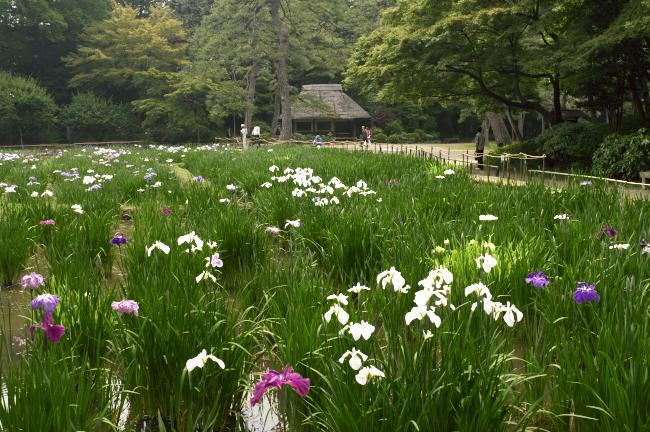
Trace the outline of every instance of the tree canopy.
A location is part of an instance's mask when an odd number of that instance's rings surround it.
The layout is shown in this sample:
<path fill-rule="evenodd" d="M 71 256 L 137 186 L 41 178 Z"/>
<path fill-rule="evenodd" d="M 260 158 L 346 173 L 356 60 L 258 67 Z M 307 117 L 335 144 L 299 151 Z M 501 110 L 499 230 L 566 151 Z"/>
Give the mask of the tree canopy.
<path fill-rule="evenodd" d="M 650 37 L 648 0 L 577 0 L 573 1 L 547 0 L 524 0 L 513 2 L 490 0 L 453 1 L 449 0 L 400 0 L 395 7 L 385 12 L 380 26 L 357 43 L 355 54 L 351 56 L 346 78 L 348 84 L 381 100 L 397 102 L 412 99 L 427 101 L 454 100 L 469 100 L 479 109 L 518 110 L 539 113 L 550 124 L 562 121 L 562 97 L 573 96 L 577 105 L 609 115 L 621 111 L 626 100 L 632 101 L 638 114 L 645 118 L 649 103 L 648 92 Z"/>
<path fill-rule="evenodd" d="M 100 95 L 111 96 L 120 101 L 131 101 L 138 97 L 142 92 L 140 79 L 143 73 L 153 69 L 165 72 L 177 72 L 188 63 L 186 35 L 180 22 L 172 17 L 171 12 L 164 8 L 152 8 L 146 18 L 139 18 L 137 9 L 116 5 L 110 18 L 88 26 L 83 34 L 83 41 L 75 52 L 65 58 L 66 64 L 74 73 L 70 83 L 71 87 L 87 91 L 92 91 Z"/>
<path fill-rule="evenodd" d="M 16 76 L 10 73 L 0 71 L 0 130 L 4 131 L 8 136 L 2 139 L 16 137 L 22 146 L 25 136 L 38 137 L 53 122 L 56 111 L 56 106 L 52 98 L 45 89 L 38 84 L 35 79 Z"/>
<path fill-rule="evenodd" d="M 650 114 L 650 0 L 120 0 L 0 0 L 0 64 L 3 71 L 34 78 L 60 106 L 82 106 L 81 101 L 99 108 L 104 100 L 133 110 L 132 122 L 138 122 L 150 136 L 163 136 L 165 126 L 175 129 L 169 136 L 179 140 L 239 129 L 239 123 L 263 122 L 266 131 L 275 129 L 282 119 L 282 137 L 292 136 L 292 105 L 302 85 L 345 82 L 346 90 L 372 112 L 374 124 L 390 132 L 466 137 L 481 118 L 494 120 L 514 140 L 523 140 L 567 119 L 567 111 L 580 109 L 582 117 L 620 129 L 630 115 L 647 124 Z"/>

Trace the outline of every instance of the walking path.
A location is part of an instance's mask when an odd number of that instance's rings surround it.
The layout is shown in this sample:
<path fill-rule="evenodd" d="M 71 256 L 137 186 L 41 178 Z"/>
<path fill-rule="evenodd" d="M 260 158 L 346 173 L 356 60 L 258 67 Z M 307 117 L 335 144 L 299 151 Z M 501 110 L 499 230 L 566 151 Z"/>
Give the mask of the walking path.
<path fill-rule="evenodd" d="M 475 170 L 476 163 L 471 143 L 459 144 L 374 144 L 366 149 L 362 149 L 360 143 L 331 143 L 326 147 L 352 151 L 368 151 L 377 153 L 400 154 L 428 159 L 436 159 L 446 163 L 470 169 L 470 176 L 477 181 L 510 185 L 515 186 L 525 186 L 530 181 L 530 173 L 525 177 L 518 173 L 503 176 L 503 166 L 489 165 L 489 159 L 486 160 L 486 169 L 482 171 Z M 609 181 L 611 187 L 616 187 L 619 192 L 632 199 L 650 199 L 650 189 L 644 190 L 632 183 L 618 183 L 612 179 L 595 180 L 593 181 Z M 571 175 L 563 173 L 554 174 L 549 172 L 535 171 L 534 174 L 541 174 L 545 185 L 559 189 L 565 187 Z M 572 176 L 577 179 L 581 176 Z M 551 175 L 551 179 L 545 178 Z"/>

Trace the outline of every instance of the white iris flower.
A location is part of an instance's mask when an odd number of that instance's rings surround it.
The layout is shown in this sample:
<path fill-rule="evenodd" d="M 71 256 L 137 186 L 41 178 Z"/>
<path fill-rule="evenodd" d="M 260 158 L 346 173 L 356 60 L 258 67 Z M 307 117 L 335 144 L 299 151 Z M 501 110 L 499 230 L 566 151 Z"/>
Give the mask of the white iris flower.
<path fill-rule="evenodd" d="M 169 254 L 170 250 L 170 247 L 163 243 L 159 241 L 156 241 L 155 243 L 147 248 L 147 256 L 150 256 L 154 249 L 157 249 L 161 251 L 165 254 Z"/>
<path fill-rule="evenodd" d="M 355 370 L 359 370 L 361 367 L 363 362 L 367 361 L 368 356 L 359 350 L 354 347 L 351 351 L 349 350 L 344 353 L 339 359 L 339 363 L 343 364 L 347 357 L 350 357 L 349 362 L 348 361 L 350 367 Z"/>
<path fill-rule="evenodd" d="M 225 364 L 222 360 L 211 354 L 207 354 L 207 352 L 204 348 L 196 357 L 187 360 L 186 364 L 186 368 L 190 373 L 193 369 L 197 368 L 203 368 L 207 363 L 209 359 L 217 363 L 221 368 L 221 369 L 225 369 Z"/>
<path fill-rule="evenodd" d="M 355 378 L 357 382 L 361 385 L 366 385 L 369 380 L 379 377 L 384 378 L 385 374 L 380 370 L 373 366 L 365 367 L 361 369 Z"/>

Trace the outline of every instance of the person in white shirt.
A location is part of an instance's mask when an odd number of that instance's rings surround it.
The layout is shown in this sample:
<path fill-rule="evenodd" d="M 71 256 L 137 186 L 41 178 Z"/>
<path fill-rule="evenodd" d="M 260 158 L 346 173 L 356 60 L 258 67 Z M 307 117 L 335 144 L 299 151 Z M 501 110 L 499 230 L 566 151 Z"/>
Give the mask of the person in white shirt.
<path fill-rule="evenodd" d="M 240 132 L 242 139 L 242 143 L 244 148 L 247 148 L 247 138 L 248 132 L 245 124 L 241 124 L 241 128 Z"/>
<path fill-rule="evenodd" d="M 253 129 L 251 135 L 253 142 L 256 143 L 258 149 L 260 146 L 260 139 L 261 131 L 259 126 L 257 124 Z"/>

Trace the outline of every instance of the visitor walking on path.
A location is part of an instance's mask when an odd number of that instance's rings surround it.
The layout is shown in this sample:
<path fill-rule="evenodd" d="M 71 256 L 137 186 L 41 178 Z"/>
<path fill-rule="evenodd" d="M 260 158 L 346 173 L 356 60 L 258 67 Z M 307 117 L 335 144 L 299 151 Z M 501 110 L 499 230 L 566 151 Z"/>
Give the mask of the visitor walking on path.
<path fill-rule="evenodd" d="M 245 124 L 241 124 L 241 130 L 240 130 L 242 141 L 243 148 L 245 149 L 248 147 L 247 144 L 247 138 L 248 132 Z"/>
<path fill-rule="evenodd" d="M 258 149 L 260 147 L 260 143 L 261 131 L 260 126 L 255 125 L 257 126 L 254 126 L 251 135 L 252 140 L 256 145 Z"/>
<path fill-rule="evenodd" d="M 323 144 L 323 140 L 321 136 L 320 135 L 316 135 L 315 139 L 314 137 L 313 145 L 320 149 Z"/>
<path fill-rule="evenodd" d="M 366 140 L 366 147 L 367 147 L 372 144 L 372 129 L 369 127 L 367 127 L 366 130 L 367 139 Z"/>
<path fill-rule="evenodd" d="M 486 142 L 485 136 L 482 132 L 482 128 L 480 126 L 477 130 L 477 133 L 475 137 L 475 158 L 477 161 L 479 170 L 483 170 L 483 161 L 485 146 L 485 140 Z"/>
<path fill-rule="evenodd" d="M 361 139 L 362 137 L 362 144 L 361 146 L 362 148 L 367 147 L 368 135 L 367 130 L 365 126 L 362 126 Z"/>

